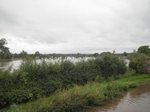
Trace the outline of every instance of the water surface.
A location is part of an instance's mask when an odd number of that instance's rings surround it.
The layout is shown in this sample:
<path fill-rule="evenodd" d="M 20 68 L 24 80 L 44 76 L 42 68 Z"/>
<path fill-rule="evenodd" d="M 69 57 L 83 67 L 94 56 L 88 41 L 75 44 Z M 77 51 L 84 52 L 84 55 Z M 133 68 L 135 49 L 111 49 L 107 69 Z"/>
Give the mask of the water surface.
<path fill-rule="evenodd" d="M 137 88 L 130 90 L 127 92 L 123 93 L 123 97 L 122 97 L 118 99 L 115 100 L 117 101 L 112 101 L 114 102 L 101 107 L 95 107 L 92 109 L 90 109 L 84 112 L 150 112 L 150 84 L 145 84 L 147 85 L 143 85 Z"/>
<path fill-rule="evenodd" d="M 0 69 L 5 70 L 7 70 L 11 65 L 12 69 L 18 69 L 19 65 L 21 64 L 21 60 L 10 60 L 12 61 L 8 61 L 0 62 Z"/>
<path fill-rule="evenodd" d="M 75 63 L 80 61 L 83 60 L 87 61 L 89 59 L 94 59 L 94 57 L 77 57 L 79 58 L 73 57 L 66 57 L 64 58 L 60 57 L 56 57 L 58 58 L 53 58 L 45 59 L 47 58 L 43 59 L 36 59 L 36 60 L 38 63 L 44 60 L 48 63 L 62 62 L 60 61 L 64 60 L 62 61 L 68 60 Z M 21 60 L 22 62 L 21 58 L 20 60 L 14 60 L 8 61 L 0 62 L 0 69 L 5 70 L 7 70 L 11 65 L 12 69 L 18 69 L 20 64 L 21 64 Z"/>

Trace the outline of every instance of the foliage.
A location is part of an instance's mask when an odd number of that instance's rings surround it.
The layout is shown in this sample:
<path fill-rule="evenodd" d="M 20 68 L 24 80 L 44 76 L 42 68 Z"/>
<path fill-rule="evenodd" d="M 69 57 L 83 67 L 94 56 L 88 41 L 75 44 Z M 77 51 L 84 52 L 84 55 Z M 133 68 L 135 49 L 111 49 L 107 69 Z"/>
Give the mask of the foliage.
<path fill-rule="evenodd" d="M 137 52 L 140 53 L 142 53 L 146 55 L 150 56 L 150 50 L 149 46 L 142 46 L 140 47 L 139 47 Z"/>
<path fill-rule="evenodd" d="M 74 112 L 78 112 L 83 109 L 92 106 L 99 106 L 103 105 L 107 103 L 119 95 L 120 95 L 121 92 L 128 90 L 128 89 L 137 87 L 138 85 L 150 82 L 150 75 L 141 74 L 141 75 L 132 76 L 124 77 L 120 79 L 109 82 L 100 83 L 96 82 L 89 83 L 83 86 L 75 86 L 72 88 L 68 90 L 59 91 L 47 98 L 43 98 L 39 99 L 36 101 L 25 104 L 19 105 L 15 105 L 11 106 L 11 108 L 6 111 L 8 112 L 18 111 L 25 112 L 44 112 L 42 111 L 49 112 L 69 112 L 73 111 Z"/>
<path fill-rule="evenodd" d="M 126 56 L 129 54 L 126 52 L 124 52 L 123 55 Z"/>
<path fill-rule="evenodd" d="M 5 46 L 7 43 L 5 38 L 1 38 L 3 39 L 0 39 L 0 51 L 4 53 L 5 52 L 9 52 L 9 48 Z"/>
<path fill-rule="evenodd" d="M 100 55 L 98 53 L 94 53 L 93 55 L 94 57 L 98 57 Z"/>
<path fill-rule="evenodd" d="M 40 55 L 41 55 L 39 51 L 36 51 L 34 55 L 36 56 L 34 57 L 40 57 Z"/>
<path fill-rule="evenodd" d="M 99 55 L 102 56 L 112 55 L 111 54 L 111 52 L 103 52 Z"/>
<path fill-rule="evenodd" d="M 95 63 L 96 63 L 96 67 L 99 72 L 103 77 L 107 78 L 109 77 L 118 75 L 123 74 L 126 72 L 126 67 L 124 61 L 120 59 L 116 56 L 112 55 L 111 56 L 107 55 L 101 58 L 96 58 Z"/>
<path fill-rule="evenodd" d="M 19 55 L 20 55 L 21 58 L 23 58 L 27 56 L 28 54 L 26 51 L 22 50 Z"/>
<path fill-rule="evenodd" d="M 8 47 L 6 47 L 7 41 L 5 38 L 1 38 L 3 39 L 0 39 L 0 59 L 10 59 L 12 56 L 10 52 Z"/>
<path fill-rule="evenodd" d="M 136 70 L 137 73 L 143 73 L 141 72 L 146 73 L 147 73 L 147 69 L 146 71 L 147 67 L 146 68 L 147 64 L 145 64 L 144 59 L 148 57 L 149 55 L 150 57 L 150 47 L 147 45 L 143 46 L 141 46 L 139 47 L 137 52 L 138 54 L 136 55 L 140 55 L 139 56 L 132 59 L 130 66 L 131 68 Z"/>
<path fill-rule="evenodd" d="M 119 75 L 119 76 L 125 73 L 126 71 L 126 67 L 123 61 L 117 57 L 115 56 L 105 56 L 103 57 L 94 59 L 86 60 L 88 61 L 83 60 L 79 62 L 75 63 L 72 62 L 67 60 L 63 60 L 55 63 L 48 63 L 44 60 L 36 60 L 33 58 L 24 58 L 18 70 L 11 72 L 5 71 L 1 71 L 0 82 L 0 107 L 3 108 L 13 104 L 25 103 L 31 101 L 41 98 L 46 97 L 58 90 L 69 89 L 69 88 L 74 86 L 75 85 L 84 85 L 92 81 L 104 79 L 102 77 L 106 79 L 110 79 L 110 77 L 115 77 Z"/>
<path fill-rule="evenodd" d="M 141 53 L 134 53 L 130 55 L 129 60 L 130 58 L 129 68 L 130 68 L 136 71 L 136 73 L 141 73 L 142 65 L 143 59 L 144 59 L 149 56 L 146 55 Z"/>

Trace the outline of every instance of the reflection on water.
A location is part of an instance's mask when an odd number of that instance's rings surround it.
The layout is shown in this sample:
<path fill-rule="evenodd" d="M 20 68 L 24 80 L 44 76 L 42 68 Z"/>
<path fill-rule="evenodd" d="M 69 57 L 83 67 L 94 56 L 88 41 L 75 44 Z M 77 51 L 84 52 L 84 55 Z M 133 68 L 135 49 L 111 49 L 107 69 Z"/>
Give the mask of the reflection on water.
<path fill-rule="evenodd" d="M 17 69 L 19 66 L 21 62 L 21 60 L 11 60 L 13 61 L 0 62 L 0 69 L 7 70 L 11 65 L 12 69 Z"/>
<path fill-rule="evenodd" d="M 77 57 L 79 58 L 73 57 L 69 57 L 61 58 L 63 57 L 59 57 L 55 58 L 43 59 L 36 59 L 36 60 L 38 63 L 42 61 L 43 60 L 44 60 L 49 63 L 61 62 L 63 59 L 63 61 L 68 60 L 75 63 L 76 62 L 83 60 L 87 61 L 89 59 L 94 59 L 94 57 Z M 14 60 L 10 61 L 0 62 L 0 69 L 6 70 L 8 67 L 12 66 L 12 69 L 18 69 L 19 65 L 21 64 L 21 60 Z"/>
<path fill-rule="evenodd" d="M 36 59 L 36 60 L 38 63 L 42 61 L 43 60 L 44 60 L 49 63 L 49 62 L 52 63 L 64 61 L 68 60 L 74 63 L 78 62 L 83 60 L 86 61 L 89 59 L 95 59 L 95 57 L 71 57 L 67 56 L 69 57 L 63 57 L 65 58 L 60 57 L 45 59 Z M 18 69 L 19 65 L 21 64 L 21 60 L 14 60 L 10 61 L 0 62 L 0 69 L 6 70 L 8 67 L 12 66 L 12 69 Z M 129 61 L 130 60 L 125 59 L 124 60 L 125 62 L 128 67 Z"/>
<path fill-rule="evenodd" d="M 96 107 L 85 112 L 150 112 L 150 84 L 145 84 L 147 85 L 143 85 L 138 88 L 133 89 L 123 94 L 123 96 L 120 100 L 119 98 L 118 101 L 114 101 L 114 102 L 105 106 L 100 107 Z"/>

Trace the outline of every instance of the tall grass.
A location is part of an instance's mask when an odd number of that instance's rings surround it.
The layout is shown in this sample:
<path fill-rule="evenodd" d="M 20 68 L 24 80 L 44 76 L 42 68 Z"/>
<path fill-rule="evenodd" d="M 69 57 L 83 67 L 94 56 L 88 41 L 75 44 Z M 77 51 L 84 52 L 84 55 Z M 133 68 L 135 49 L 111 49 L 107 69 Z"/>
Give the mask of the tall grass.
<path fill-rule="evenodd" d="M 101 83 L 97 82 L 92 82 L 87 84 L 83 86 L 77 86 L 77 85 L 72 88 L 68 90 L 63 90 L 55 92 L 54 94 L 47 98 L 42 98 L 36 101 L 25 104 L 19 105 L 15 105 L 8 109 L 7 112 L 11 112 L 15 111 L 15 112 L 19 111 L 24 112 L 77 112 L 85 108 L 87 108 L 93 106 L 99 106 L 104 105 L 111 101 L 116 97 L 121 94 L 121 92 L 128 90 L 128 89 L 137 87 L 138 85 L 150 82 L 150 75 L 136 75 L 138 76 L 133 76 L 125 77 L 121 79 L 115 80 L 108 82 Z"/>

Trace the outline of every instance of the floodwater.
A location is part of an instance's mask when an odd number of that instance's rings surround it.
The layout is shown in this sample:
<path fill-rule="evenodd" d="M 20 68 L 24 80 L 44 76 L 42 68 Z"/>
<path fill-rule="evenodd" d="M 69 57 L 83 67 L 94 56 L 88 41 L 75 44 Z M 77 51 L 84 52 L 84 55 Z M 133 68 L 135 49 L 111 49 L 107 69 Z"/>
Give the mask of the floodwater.
<path fill-rule="evenodd" d="M 68 60 L 75 63 L 82 60 L 87 61 L 85 60 L 91 59 L 95 59 L 95 57 L 67 57 L 63 58 L 61 57 L 58 57 L 54 58 L 44 59 L 46 62 L 52 62 L 50 63 L 61 62 L 62 60 L 66 61 L 64 60 Z M 13 71 L 13 69 L 18 69 L 19 65 L 20 65 L 22 60 L 21 59 L 19 60 L 14 60 L 10 61 L 0 62 L 0 69 L 5 70 L 6 70 L 11 66 Z M 127 67 L 129 64 L 129 60 L 125 59 L 124 60 L 124 61 Z M 37 62 L 41 62 L 43 59 L 36 59 Z"/>
<path fill-rule="evenodd" d="M 66 61 L 64 60 L 68 60 L 75 63 L 81 61 L 82 60 L 87 61 L 89 59 L 95 59 L 95 57 L 67 57 L 63 58 L 61 57 L 58 57 L 54 58 L 44 59 L 46 62 L 52 62 L 50 63 L 61 62 L 62 60 Z M 5 70 L 7 70 L 11 65 L 12 69 L 18 69 L 19 65 L 20 65 L 22 60 L 20 59 L 21 60 L 16 60 L 8 61 L 0 62 L 0 69 Z M 129 60 L 128 59 L 124 59 L 124 61 L 127 67 L 129 64 Z M 43 59 L 36 59 L 37 62 L 41 62 Z"/>
<path fill-rule="evenodd" d="M 137 88 L 130 90 L 127 92 L 123 93 L 123 96 L 121 98 L 117 99 L 111 103 L 104 106 L 99 107 L 95 107 L 86 111 L 83 112 L 150 112 L 150 84 L 145 84 L 147 85 L 143 85 Z"/>
<path fill-rule="evenodd" d="M 83 60 L 85 60 L 85 61 L 89 59 L 94 59 L 94 57 L 77 57 L 79 58 L 73 57 L 65 57 L 63 60 L 62 57 L 56 57 L 58 58 L 53 58 L 45 59 L 44 60 L 49 63 L 50 61 L 50 63 L 61 62 L 62 60 L 66 61 L 64 60 L 68 60 L 75 63 L 76 62 Z M 20 59 L 21 60 L 16 60 L 8 61 L 0 62 L 0 69 L 5 70 L 6 70 L 11 66 L 13 70 L 16 69 L 18 69 L 19 65 L 20 65 L 22 60 Z M 42 61 L 43 59 L 36 59 L 36 60 L 38 63 Z"/>
<path fill-rule="evenodd" d="M 5 70 L 7 70 L 11 65 L 12 69 L 17 69 L 19 66 L 21 62 L 21 60 L 11 60 L 13 61 L 8 61 L 0 62 L 0 69 Z"/>

